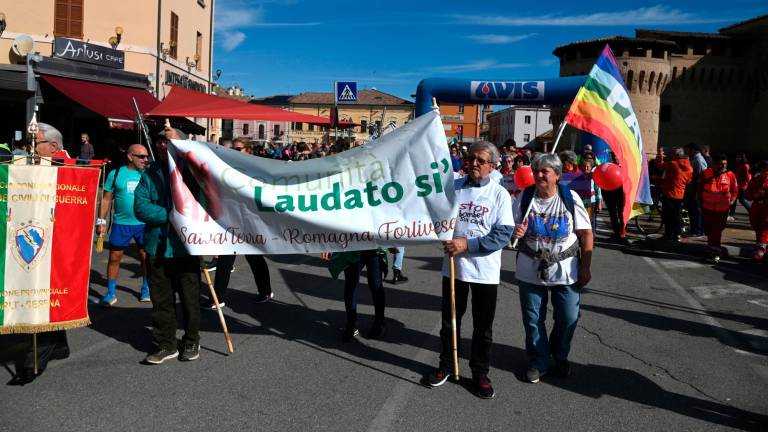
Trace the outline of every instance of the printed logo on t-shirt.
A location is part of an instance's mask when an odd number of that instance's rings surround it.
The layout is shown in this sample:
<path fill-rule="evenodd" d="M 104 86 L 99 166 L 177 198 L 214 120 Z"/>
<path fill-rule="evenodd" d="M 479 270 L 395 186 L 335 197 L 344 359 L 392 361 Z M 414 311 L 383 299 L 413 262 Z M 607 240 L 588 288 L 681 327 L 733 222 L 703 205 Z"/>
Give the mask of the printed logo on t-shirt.
<path fill-rule="evenodd" d="M 139 183 L 139 180 L 130 180 L 126 182 L 126 190 L 128 194 L 133 194 L 135 190 Z"/>
<path fill-rule="evenodd" d="M 485 226 L 485 216 L 491 210 L 487 207 L 470 201 L 469 203 L 461 203 L 459 206 L 459 221 L 480 226 Z"/>
<path fill-rule="evenodd" d="M 567 211 L 560 212 L 555 214 L 539 213 L 532 212 L 528 219 L 529 228 L 527 232 L 530 236 L 534 237 L 536 241 L 541 241 L 547 243 L 553 243 L 566 241 L 570 234 L 570 222 Z"/>

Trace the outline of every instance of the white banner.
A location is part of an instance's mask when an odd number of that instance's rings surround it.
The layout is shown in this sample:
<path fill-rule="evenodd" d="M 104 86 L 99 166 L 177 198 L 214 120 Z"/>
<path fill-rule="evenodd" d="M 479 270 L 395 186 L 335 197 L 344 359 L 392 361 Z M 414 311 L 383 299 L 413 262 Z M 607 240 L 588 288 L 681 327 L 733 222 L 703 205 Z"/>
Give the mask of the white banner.
<path fill-rule="evenodd" d="M 215 145 L 193 141 L 174 141 L 169 148 L 169 163 L 174 209 L 171 220 L 184 245 L 192 255 L 273 254 L 373 249 L 379 246 L 397 246 L 451 239 L 457 211 L 450 158 L 440 117 L 433 112 L 421 116 L 402 127 L 370 143 L 333 156 L 296 162 L 287 162 L 256 157 Z"/>

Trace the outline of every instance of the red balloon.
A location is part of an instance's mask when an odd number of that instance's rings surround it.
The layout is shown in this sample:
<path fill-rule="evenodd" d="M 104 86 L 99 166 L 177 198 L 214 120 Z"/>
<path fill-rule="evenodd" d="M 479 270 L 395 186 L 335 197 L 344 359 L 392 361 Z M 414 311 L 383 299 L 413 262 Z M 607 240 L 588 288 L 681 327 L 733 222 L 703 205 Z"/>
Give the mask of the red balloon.
<path fill-rule="evenodd" d="M 515 183 L 520 189 L 524 189 L 535 184 L 535 180 L 533 172 L 530 166 L 521 166 L 515 171 L 514 176 Z"/>
<path fill-rule="evenodd" d="M 602 163 L 593 171 L 593 178 L 598 187 L 604 190 L 611 191 L 620 188 L 623 184 L 623 180 L 621 170 L 618 165 L 611 163 Z"/>

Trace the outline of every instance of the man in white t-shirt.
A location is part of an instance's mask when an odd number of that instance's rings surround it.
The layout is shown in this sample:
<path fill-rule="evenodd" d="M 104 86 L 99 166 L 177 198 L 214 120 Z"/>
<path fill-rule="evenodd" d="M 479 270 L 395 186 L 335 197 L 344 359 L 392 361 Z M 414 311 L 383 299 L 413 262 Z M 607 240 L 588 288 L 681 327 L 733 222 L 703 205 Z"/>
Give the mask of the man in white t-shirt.
<path fill-rule="evenodd" d="M 513 210 L 515 223 L 514 238 L 521 239 L 515 274 L 518 282 L 523 321 L 526 337 L 526 349 L 530 362 L 526 377 L 529 382 L 536 383 L 549 369 L 553 357 L 556 375 L 565 378 L 571 373 L 568 358 L 571 343 L 579 316 L 580 289 L 589 283 L 593 238 L 588 214 L 578 194 L 558 183 L 562 170 L 562 163 L 555 154 L 539 154 L 532 162 L 536 183 L 524 191 L 516 201 Z M 555 325 L 548 338 L 545 325 L 548 299 L 551 295 Z M 523 221 L 523 216 L 530 203 L 531 211 Z"/>
<path fill-rule="evenodd" d="M 473 332 L 470 365 L 477 396 L 485 399 L 492 398 L 495 394 L 488 376 L 490 364 L 490 351 L 492 344 L 492 328 L 495 312 L 500 272 L 502 248 L 508 244 L 514 227 L 510 194 L 497 182 L 492 181 L 490 176 L 501 156 L 493 143 L 481 141 L 472 145 L 468 154 L 468 176 L 455 180 L 456 198 L 459 210 L 453 239 L 443 243 L 446 254 L 443 261 L 442 277 L 442 327 L 441 332 L 442 350 L 438 369 L 425 379 L 432 388 L 443 385 L 453 369 L 449 265 L 448 255 L 455 257 L 455 296 L 457 333 L 459 339 L 461 319 L 466 310 L 470 289 L 472 293 Z"/>

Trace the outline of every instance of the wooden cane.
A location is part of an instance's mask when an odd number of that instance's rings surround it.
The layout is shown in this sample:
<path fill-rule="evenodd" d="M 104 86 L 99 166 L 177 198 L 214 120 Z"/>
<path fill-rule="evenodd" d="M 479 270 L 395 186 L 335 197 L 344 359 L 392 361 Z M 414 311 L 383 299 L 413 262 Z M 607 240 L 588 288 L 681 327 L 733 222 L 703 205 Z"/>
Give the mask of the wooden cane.
<path fill-rule="evenodd" d="M 203 265 L 202 269 L 208 286 L 210 291 L 211 297 L 215 305 L 227 344 L 229 352 L 233 354 L 234 349 L 223 314 L 219 305 L 219 301 L 215 292 L 210 276 L 208 269 Z"/>
<path fill-rule="evenodd" d="M 449 256 L 450 280 L 450 294 L 451 316 L 452 345 L 453 363 L 454 367 L 453 369 L 455 381 L 459 382 L 460 378 L 458 360 L 457 330 L 456 319 L 455 290 L 455 277 L 454 256 Z"/>

